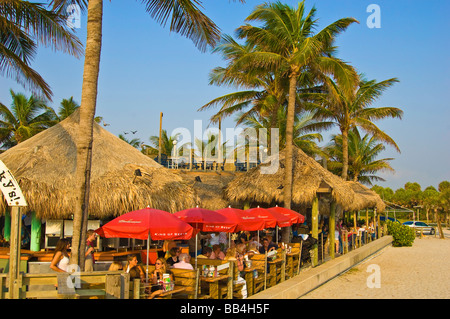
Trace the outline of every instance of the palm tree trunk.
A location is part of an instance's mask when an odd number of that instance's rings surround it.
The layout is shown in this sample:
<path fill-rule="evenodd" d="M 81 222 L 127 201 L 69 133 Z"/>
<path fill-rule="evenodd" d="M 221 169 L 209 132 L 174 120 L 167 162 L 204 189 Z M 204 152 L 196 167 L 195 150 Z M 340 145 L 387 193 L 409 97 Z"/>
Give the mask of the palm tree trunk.
<path fill-rule="evenodd" d="M 435 208 L 434 210 L 435 218 L 437 223 L 439 234 L 440 239 L 445 239 L 445 236 L 444 236 L 441 223 L 440 218 L 438 211 L 439 210 Z"/>
<path fill-rule="evenodd" d="M 96 105 L 98 80 L 102 37 L 102 14 L 103 0 L 89 0 L 88 7 L 87 36 L 81 101 L 80 112 L 79 132 L 77 142 L 76 184 L 76 205 L 74 209 L 74 216 L 72 246 L 71 264 L 78 264 L 83 271 L 84 269 L 84 256 L 88 215 L 90 178 L 93 137 L 93 127 Z"/>
<path fill-rule="evenodd" d="M 288 107 L 287 116 L 286 131 L 285 160 L 285 178 L 283 192 L 284 190 L 284 208 L 291 209 L 292 194 L 293 174 L 293 134 L 295 115 L 296 89 L 297 83 L 297 79 L 298 75 L 294 72 L 290 77 L 289 86 L 289 92 Z M 289 242 L 290 228 L 292 227 L 284 227 L 282 233 L 282 242 Z"/>
<path fill-rule="evenodd" d="M 343 129 L 342 131 L 341 129 L 342 137 L 342 155 L 343 161 L 342 172 L 341 176 L 345 181 L 347 180 L 348 172 L 348 131 L 347 129 Z"/>

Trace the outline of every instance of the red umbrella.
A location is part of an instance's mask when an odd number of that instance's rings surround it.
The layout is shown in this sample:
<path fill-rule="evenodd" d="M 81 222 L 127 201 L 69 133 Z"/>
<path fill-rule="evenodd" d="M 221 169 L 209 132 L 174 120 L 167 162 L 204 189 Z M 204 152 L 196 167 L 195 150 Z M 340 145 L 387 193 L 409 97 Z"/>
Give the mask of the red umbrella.
<path fill-rule="evenodd" d="M 96 233 L 103 237 L 109 238 L 113 237 L 126 238 L 147 239 L 147 259 L 146 280 L 148 281 L 149 246 L 150 240 L 186 240 L 195 235 L 195 231 L 193 227 L 172 214 L 168 212 L 147 207 L 143 209 L 127 213 L 120 216 L 109 222 L 96 230 Z"/>
<path fill-rule="evenodd" d="M 305 221 L 305 217 L 302 215 L 294 211 L 283 207 L 276 206 L 274 207 L 268 208 L 267 210 L 281 214 L 290 218 L 291 224 L 291 225 L 294 224 L 302 223 Z"/>
<path fill-rule="evenodd" d="M 135 238 L 144 240 L 150 238 L 153 240 L 185 240 L 190 239 L 195 232 L 193 227 L 172 214 L 168 212 L 147 207 L 143 209 L 123 214 L 94 231 L 103 237 Z"/>
<path fill-rule="evenodd" d="M 178 217 L 182 220 L 190 224 L 197 229 L 203 232 L 234 232 L 238 222 L 232 220 L 226 216 L 215 211 L 197 207 L 195 208 L 186 209 L 173 214 Z"/>
<path fill-rule="evenodd" d="M 254 208 L 246 210 L 248 212 L 264 220 L 265 222 L 265 228 L 274 228 L 277 226 L 282 227 L 286 227 L 291 225 L 291 223 L 290 218 L 283 215 L 277 212 L 268 210 L 260 207 L 256 207 L 258 208 Z"/>
<path fill-rule="evenodd" d="M 221 209 L 215 211 L 223 215 L 237 223 L 237 228 L 236 226 L 235 232 L 244 231 L 253 231 L 260 230 L 264 229 L 265 225 L 264 221 L 253 214 L 249 214 L 249 213 L 243 210 L 229 207 Z"/>

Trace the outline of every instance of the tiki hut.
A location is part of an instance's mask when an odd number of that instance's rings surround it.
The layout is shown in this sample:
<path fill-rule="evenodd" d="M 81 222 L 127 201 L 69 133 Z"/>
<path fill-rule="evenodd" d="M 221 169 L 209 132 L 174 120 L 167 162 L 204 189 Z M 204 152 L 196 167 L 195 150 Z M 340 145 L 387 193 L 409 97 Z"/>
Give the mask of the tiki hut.
<path fill-rule="evenodd" d="M 199 207 L 200 207 L 212 210 L 216 210 L 221 209 L 233 204 L 230 200 L 226 199 L 224 191 L 225 187 L 237 176 L 234 172 L 198 172 L 180 171 L 180 176 L 193 187 L 199 199 Z"/>
<path fill-rule="evenodd" d="M 376 208 L 379 213 L 383 212 L 385 208 L 385 205 L 383 201 L 377 193 L 371 190 L 365 186 L 357 182 L 351 181 L 346 182 L 358 196 L 357 196 L 356 200 L 361 208 L 358 209 L 372 208 Z"/>
<path fill-rule="evenodd" d="M 114 217 L 130 211 L 150 206 L 150 207 L 173 212 L 197 205 L 195 191 L 179 176 L 170 172 L 129 144 L 94 123 L 94 137 L 92 158 L 90 198 L 89 213 L 91 217 L 100 218 Z M 4 152 L 0 157 L 19 183 L 29 206 L 29 211 L 34 211 L 37 218 L 56 219 L 69 218 L 73 214 L 76 164 L 77 152 L 75 143 L 79 124 L 79 112 L 77 111 L 65 120 Z M 6 207 L 3 200 L 0 205 L 0 212 L 4 212 Z"/>
<path fill-rule="evenodd" d="M 292 205 L 307 207 L 310 206 L 317 193 L 328 193 L 335 202 L 345 210 L 353 210 L 358 208 L 355 204 L 355 194 L 349 185 L 344 182 L 340 177 L 336 176 L 324 168 L 312 158 L 296 147 L 294 147 L 293 180 L 292 201 Z M 275 165 L 271 166 L 271 162 L 276 157 L 272 156 L 262 164 L 239 176 L 229 183 L 225 190 L 226 198 L 232 201 L 244 202 L 263 203 L 272 205 L 276 203 L 282 205 L 284 200 L 283 195 L 285 172 L 285 152 L 284 150 L 279 153 L 279 165 Z"/>

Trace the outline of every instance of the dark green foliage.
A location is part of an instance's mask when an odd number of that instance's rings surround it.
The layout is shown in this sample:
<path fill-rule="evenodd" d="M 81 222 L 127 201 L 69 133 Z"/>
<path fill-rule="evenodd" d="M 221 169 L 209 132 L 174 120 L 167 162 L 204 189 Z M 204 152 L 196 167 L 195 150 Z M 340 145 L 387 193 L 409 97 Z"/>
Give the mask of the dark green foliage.
<path fill-rule="evenodd" d="M 393 241 L 392 245 L 395 247 L 401 247 L 405 246 L 409 247 L 413 244 L 415 237 L 415 231 L 414 229 L 396 222 L 387 221 L 387 225 L 388 229 L 388 233 L 393 236 Z"/>

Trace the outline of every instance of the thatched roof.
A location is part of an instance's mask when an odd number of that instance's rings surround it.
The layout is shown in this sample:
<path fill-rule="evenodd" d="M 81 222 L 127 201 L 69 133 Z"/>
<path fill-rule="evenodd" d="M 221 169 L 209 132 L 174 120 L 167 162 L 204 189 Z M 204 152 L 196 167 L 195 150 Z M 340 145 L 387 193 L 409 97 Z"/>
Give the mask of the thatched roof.
<path fill-rule="evenodd" d="M 299 149 L 294 146 L 293 180 L 292 203 L 294 205 L 310 206 L 317 191 L 326 186 L 331 187 L 331 195 L 334 201 L 345 210 L 353 210 L 357 208 L 354 203 L 355 194 L 348 184 L 347 184 L 339 177 L 333 174 L 324 168 L 318 163 Z M 283 187 L 285 175 L 285 149 L 279 153 L 279 166 L 274 167 L 269 173 L 264 174 L 260 171 L 264 167 L 270 167 L 270 158 L 264 163 L 239 176 L 229 183 L 225 191 L 226 196 L 229 200 L 236 201 L 246 201 L 270 204 L 276 202 L 282 204 L 284 199 Z"/>
<path fill-rule="evenodd" d="M 89 212 L 91 216 L 98 218 L 117 216 L 127 212 L 149 206 L 154 208 L 173 212 L 194 206 L 198 203 L 194 190 L 177 175 L 171 172 L 140 152 L 136 149 L 95 123 L 92 162 L 90 202 Z M 75 143 L 79 120 L 79 112 L 76 112 L 60 123 L 15 146 L 1 154 L 0 158 L 10 170 L 20 185 L 31 211 L 35 211 L 40 218 L 68 218 L 73 212 L 74 203 L 75 175 L 77 151 Z M 135 177 L 135 169 L 140 169 L 142 176 Z M 4 212 L 5 206 L 4 200 L 0 205 L 0 212 Z"/>
<path fill-rule="evenodd" d="M 180 176 L 192 186 L 196 192 L 196 193 L 199 198 L 199 207 L 200 207 L 212 210 L 216 210 L 228 207 L 229 205 L 233 205 L 233 203 L 225 198 L 224 189 L 236 176 L 235 172 L 214 172 L 216 171 L 208 172 L 184 171 L 180 171 Z"/>
<path fill-rule="evenodd" d="M 349 181 L 347 182 L 353 190 L 357 195 L 357 200 L 360 206 L 360 209 L 371 208 L 376 208 L 378 212 L 383 212 L 385 208 L 385 204 L 379 195 L 365 186 L 357 182 Z"/>

